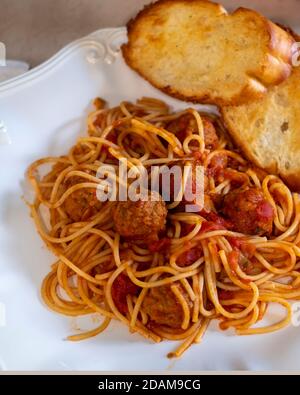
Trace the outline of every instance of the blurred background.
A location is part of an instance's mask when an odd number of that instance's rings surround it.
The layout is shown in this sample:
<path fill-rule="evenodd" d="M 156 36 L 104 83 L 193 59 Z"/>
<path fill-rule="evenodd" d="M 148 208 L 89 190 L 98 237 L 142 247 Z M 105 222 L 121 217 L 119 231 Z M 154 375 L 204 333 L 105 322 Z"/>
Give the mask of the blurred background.
<path fill-rule="evenodd" d="M 47 59 L 68 43 L 91 32 L 104 27 L 122 26 L 146 4 L 150 4 L 153 0 L 0 0 L 0 41 L 6 45 L 7 58 L 21 60 L 29 63 L 31 67 L 36 66 Z M 288 23 L 294 27 L 300 26 L 300 0 L 219 0 L 224 6 L 231 10 L 240 6 L 254 8 L 262 12 L 277 22 Z"/>

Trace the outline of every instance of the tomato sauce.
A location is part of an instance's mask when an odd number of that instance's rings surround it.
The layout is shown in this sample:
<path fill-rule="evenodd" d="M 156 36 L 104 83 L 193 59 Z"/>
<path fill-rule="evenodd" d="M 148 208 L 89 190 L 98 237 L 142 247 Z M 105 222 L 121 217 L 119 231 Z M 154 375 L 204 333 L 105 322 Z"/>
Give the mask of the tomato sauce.
<path fill-rule="evenodd" d="M 111 290 L 112 294 L 112 298 L 117 308 L 121 313 L 126 314 L 128 311 L 127 303 L 126 298 L 127 295 L 131 295 L 135 296 L 138 295 L 139 287 L 132 282 L 129 277 L 122 273 L 115 279 L 115 280 L 112 285 L 112 289 Z"/>

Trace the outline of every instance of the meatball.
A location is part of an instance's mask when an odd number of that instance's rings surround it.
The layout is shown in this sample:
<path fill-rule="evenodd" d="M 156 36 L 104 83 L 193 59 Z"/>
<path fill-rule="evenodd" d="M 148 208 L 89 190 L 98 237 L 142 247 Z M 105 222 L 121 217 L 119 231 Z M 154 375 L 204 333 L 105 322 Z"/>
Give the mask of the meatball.
<path fill-rule="evenodd" d="M 233 230 L 243 233 L 253 235 L 268 235 L 272 232 L 272 228 L 274 217 L 274 211 L 272 206 L 266 199 L 263 192 L 260 188 L 253 187 L 241 190 L 234 190 L 230 192 L 225 196 L 222 210 L 224 214 L 233 224 Z"/>
<path fill-rule="evenodd" d="M 216 130 L 212 122 L 207 118 L 202 116 L 202 120 L 204 129 L 204 133 L 205 145 L 207 149 L 212 150 L 217 148 L 219 141 L 216 131 Z"/>
<path fill-rule="evenodd" d="M 167 130 L 173 132 L 177 136 L 180 141 L 182 141 L 189 135 L 197 133 L 197 123 L 195 117 L 191 114 L 188 113 L 183 115 L 176 119 L 170 122 L 167 126 Z M 216 148 L 218 144 L 218 137 L 215 128 L 213 124 L 209 118 L 202 116 L 201 118 L 203 123 L 205 144 L 207 149 L 211 150 Z"/>
<path fill-rule="evenodd" d="M 64 207 L 65 211 L 70 218 L 75 222 L 84 221 L 96 214 L 99 210 L 101 206 L 101 202 L 97 198 L 96 193 L 96 189 L 83 188 L 73 192 L 64 202 Z M 80 183 L 87 182 L 84 178 L 78 177 L 72 177 L 65 182 L 65 187 L 68 189 L 75 185 Z"/>
<path fill-rule="evenodd" d="M 167 212 L 166 204 L 158 193 L 149 193 L 148 201 L 142 201 L 140 200 L 135 202 L 131 201 L 118 202 L 113 212 L 113 218 L 116 231 L 122 236 L 129 239 L 136 240 L 153 241 L 158 240 L 158 235 L 160 231 L 164 230 L 166 222 Z"/>
<path fill-rule="evenodd" d="M 181 328 L 182 323 L 183 319 L 183 312 L 182 307 L 180 303 L 172 291 L 169 285 L 164 286 L 156 287 L 150 289 L 143 302 L 143 309 L 145 313 L 147 313 L 151 321 L 156 324 L 168 326 L 174 328 Z M 179 287 L 186 300 L 190 305 L 190 302 L 186 294 L 183 290 L 179 283 L 175 285 Z"/>

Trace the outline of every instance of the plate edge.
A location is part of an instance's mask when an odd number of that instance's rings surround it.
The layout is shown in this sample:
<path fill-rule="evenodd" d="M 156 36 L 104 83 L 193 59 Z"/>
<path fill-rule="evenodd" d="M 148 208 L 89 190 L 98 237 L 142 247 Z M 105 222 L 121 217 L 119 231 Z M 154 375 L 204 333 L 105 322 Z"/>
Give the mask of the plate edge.
<path fill-rule="evenodd" d="M 111 64 L 119 53 L 119 48 L 115 48 L 114 44 L 117 39 L 126 35 L 126 27 L 111 28 L 105 28 L 95 31 L 88 35 L 74 41 L 64 47 L 47 60 L 24 74 L 0 83 L 0 94 L 5 93 L 22 85 L 33 81 L 37 79 L 41 76 L 50 71 L 64 61 L 66 57 L 81 48 L 90 46 L 94 48 L 94 49 L 88 62 L 95 63 L 101 60 L 109 64 Z"/>

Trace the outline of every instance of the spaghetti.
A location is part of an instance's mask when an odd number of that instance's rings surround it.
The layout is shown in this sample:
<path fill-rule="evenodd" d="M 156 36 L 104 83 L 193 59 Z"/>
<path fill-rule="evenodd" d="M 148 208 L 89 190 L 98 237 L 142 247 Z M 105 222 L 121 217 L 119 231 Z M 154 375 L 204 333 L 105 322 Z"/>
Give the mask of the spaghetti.
<path fill-rule="evenodd" d="M 117 319 L 146 338 L 156 342 L 166 339 L 183 342 L 169 357 L 179 357 L 191 344 L 200 342 L 211 320 L 219 319 L 221 329 L 234 328 L 238 335 L 267 333 L 286 327 L 291 321 L 291 308 L 288 300 L 300 300 L 300 204 L 298 194 L 292 193 L 279 177 L 267 174 L 248 163 L 232 145 L 218 116 L 201 113 L 193 109 L 172 113 L 166 104 L 156 99 L 143 98 L 135 104 L 123 102 L 117 107 L 108 109 L 100 98 L 95 100 L 96 110 L 88 116 L 88 136 L 79 139 L 66 156 L 40 159 L 29 167 L 27 175 L 35 191 L 35 202 L 29 205 L 38 232 L 57 259 L 42 284 L 42 298 L 50 309 L 65 315 L 74 316 L 98 313 L 105 319 L 98 328 L 81 334 L 69 336 L 69 340 L 76 341 L 94 336 L 105 330 L 112 319 Z M 117 169 L 118 162 L 125 158 L 134 172 L 140 164 L 149 170 L 151 166 L 177 164 L 182 165 L 199 163 L 204 167 L 205 181 L 204 208 L 195 213 L 187 213 L 181 187 L 181 199 L 158 203 L 150 213 L 144 205 L 142 218 L 127 205 L 124 212 L 117 209 L 118 202 L 100 202 L 96 196 L 96 189 L 103 186 L 97 175 L 98 167 L 110 165 Z M 275 303 L 284 307 L 286 314 L 282 320 L 267 326 L 255 325 L 265 317 L 269 303 Z M 146 221 L 151 231 L 143 232 L 139 226 L 134 227 L 134 221 Z M 131 220 L 122 227 L 118 222 L 122 216 Z M 155 225 L 165 214 L 167 225 Z M 117 172 L 115 179 L 119 186 L 124 182 Z M 134 238 L 130 232 L 136 232 L 140 231 L 139 238 Z M 46 175 L 42 175 L 43 167 L 47 167 Z M 149 234 L 160 236 L 150 240 Z"/>

